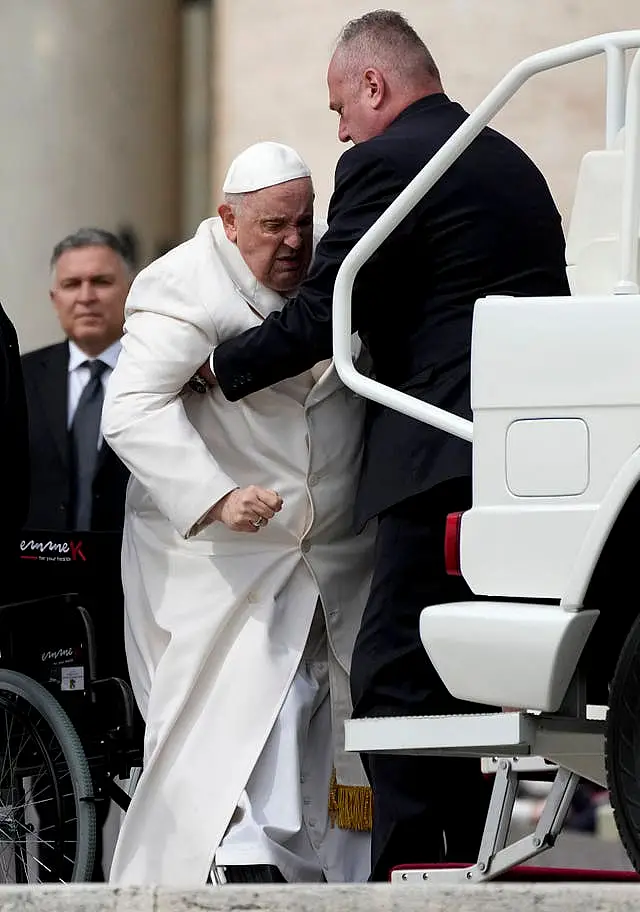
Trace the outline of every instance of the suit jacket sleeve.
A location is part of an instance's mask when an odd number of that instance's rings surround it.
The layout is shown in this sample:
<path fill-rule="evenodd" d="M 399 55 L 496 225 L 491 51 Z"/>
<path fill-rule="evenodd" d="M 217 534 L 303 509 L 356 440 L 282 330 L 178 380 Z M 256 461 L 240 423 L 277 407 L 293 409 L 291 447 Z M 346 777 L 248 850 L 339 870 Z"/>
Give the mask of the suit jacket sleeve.
<path fill-rule="evenodd" d="M 196 525 L 212 505 L 238 485 L 219 466 L 198 432 L 189 420 L 183 404 L 183 386 L 204 361 L 216 339 L 215 328 L 204 306 L 183 288 L 177 277 L 162 271 L 155 266 L 141 273 L 134 282 L 127 301 L 125 332 L 121 354 L 107 390 L 103 414 L 103 434 L 108 443 L 135 477 L 147 490 L 155 503 L 184 538 L 194 533 Z"/>
<path fill-rule="evenodd" d="M 7 527 L 5 531 L 13 534 L 24 525 L 28 513 L 30 488 L 27 408 L 17 336 L 14 327 L 0 305 L 0 399 L 1 419 L 5 442 L 3 461 L 4 474 L 7 482 L 4 521 Z"/>
<path fill-rule="evenodd" d="M 404 188 L 401 178 L 364 146 L 355 146 L 342 156 L 336 169 L 335 188 L 328 212 L 328 229 L 318 245 L 311 271 L 294 299 L 287 303 L 282 311 L 270 314 L 262 324 L 218 345 L 213 354 L 213 365 L 216 378 L 225 396 L 233 401 L 308 369 L 319 361 L 332 356 L 332 305 L 333 289 L 338 269 L 348 252 Z M 354 301 L 366 301 L 367 295 L 363 291 L 367 272 L 371 275 L 374 263 L 370 261 L 357 277 L 354 290 Z M 360 303 L 352 312 L 352 325 L 355 332 L 361 327 L 363 316 Z"/>

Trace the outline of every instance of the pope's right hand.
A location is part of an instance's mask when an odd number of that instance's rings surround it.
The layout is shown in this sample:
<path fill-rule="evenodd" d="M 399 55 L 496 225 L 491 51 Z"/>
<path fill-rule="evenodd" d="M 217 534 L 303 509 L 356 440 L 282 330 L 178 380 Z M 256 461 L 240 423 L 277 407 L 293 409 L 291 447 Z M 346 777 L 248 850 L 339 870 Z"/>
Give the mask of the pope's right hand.
<path fill-rule="evenodd" d="M 274 491 L 252 485 L 245 488 L 238 488 L 232 491 L 215 504 L 210 513 L 211 519 L 223 522 L 230 530 L 239 532 L 254 533 L 265 527 L 268 523 L 282 507 L 283 501 L 279 494 Z"/>

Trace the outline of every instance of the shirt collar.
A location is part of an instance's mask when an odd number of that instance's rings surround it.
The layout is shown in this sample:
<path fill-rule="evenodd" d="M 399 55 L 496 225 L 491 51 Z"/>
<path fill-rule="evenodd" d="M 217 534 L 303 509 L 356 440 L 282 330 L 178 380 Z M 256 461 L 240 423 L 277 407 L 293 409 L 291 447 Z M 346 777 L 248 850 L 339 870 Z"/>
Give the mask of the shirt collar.
<path fill-rule="evenodd" d="M 76 343 L 68 339 L 69 355 L 68 372 L 71 373 L 86 362 L 88 360 L 94 360 L 79 348 Z M 104 362 L 111 371 L 115 368 L 121 348 L 121 341 L 118 340 L 95 357 Z"/>
<path fill-rule="evenodd" d="M 403 120 L 408 117 L 410 117 L 415 113 L 437 108 L 447 104 L 451 104 L 450 98 L 443 92 L 436 92 L 423 97 L 411 103 L 394 119 L 393 124 Z"/>

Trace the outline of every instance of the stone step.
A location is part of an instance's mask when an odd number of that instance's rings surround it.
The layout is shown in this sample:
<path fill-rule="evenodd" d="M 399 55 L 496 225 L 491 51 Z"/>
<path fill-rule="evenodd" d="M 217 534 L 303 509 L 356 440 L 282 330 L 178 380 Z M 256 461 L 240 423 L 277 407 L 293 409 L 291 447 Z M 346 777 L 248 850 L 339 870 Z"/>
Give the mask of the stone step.
<path fill-rule="evenodd" d="M 315 886 L 214 887 L 189 891 L 164 888 L 137 888 L 117 889 L 102 885 L 0 887 L 0 912 L 208 912 L 346 912 L 585 912 L 586 908 L 603 912 L 636 912 L 640 906 L 640 884 L 571 883 L 525 884 L 504 883 L 470 887 L 420 887 L 379 885 Z"/>

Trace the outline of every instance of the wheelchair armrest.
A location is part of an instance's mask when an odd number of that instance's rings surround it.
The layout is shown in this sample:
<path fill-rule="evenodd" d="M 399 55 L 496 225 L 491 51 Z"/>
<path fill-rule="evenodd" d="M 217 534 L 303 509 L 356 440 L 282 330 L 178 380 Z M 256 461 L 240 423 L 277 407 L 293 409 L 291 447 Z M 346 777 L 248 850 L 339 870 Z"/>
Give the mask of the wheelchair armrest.
<path fill-rule="evenodd" d="M 98 714 L 100 718 L 99 728 L 108 736 L 114 736 L 119 740 L 132 741 L 135 733 L 135 719 L 136 713 L 135 702 L 130 685 L 122 679 L 117 677 L 108 677 L 94 680 L 92 685 L 94 697 L 94 713 Z"/>

